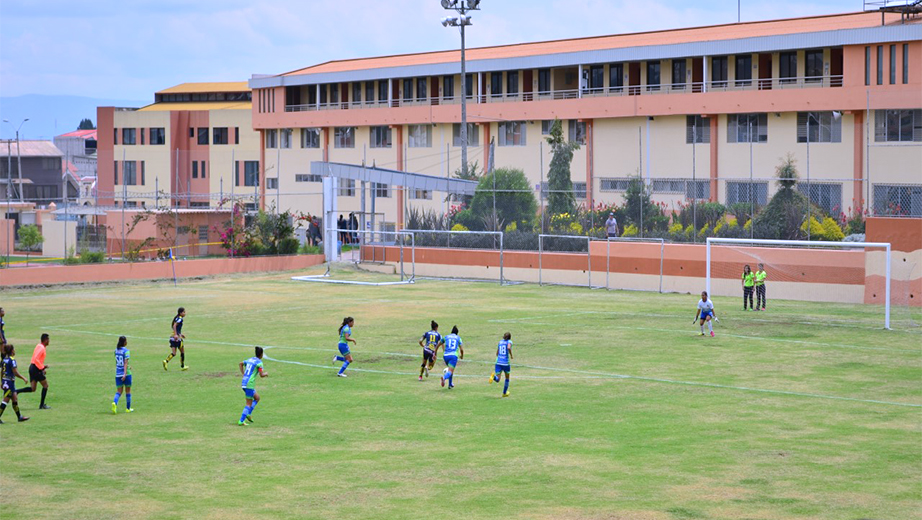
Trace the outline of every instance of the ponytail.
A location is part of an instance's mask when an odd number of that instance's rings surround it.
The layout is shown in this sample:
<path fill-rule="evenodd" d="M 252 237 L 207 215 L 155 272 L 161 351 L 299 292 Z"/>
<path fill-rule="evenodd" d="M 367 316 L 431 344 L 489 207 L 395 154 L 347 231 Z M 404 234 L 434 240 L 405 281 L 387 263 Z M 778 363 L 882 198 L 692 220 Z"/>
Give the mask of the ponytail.
<path fill-rule="evenodd" d="M 431 329 L 433 330 L 437 330 L 439 325 L 438 324 L 436 321 L 432 320 L 431 323 Z"/>
<path fill-rule="evenodd" d="M 120 336 L 118 340 L 117 347 L 118 348 L 122 348 L 126 346 L 127 344 L 127 340 L 126 336 Z"/>
<path fill-rule="evenodd" d="M 339 333 L 341 334 L 342 333 L 342 329 L 351 322 L 353 321 L 353 317 L 344 317 L 343 322 L 339 328 Z"/>
<path fill-rule="evenodd" d="M 451 333 L 454 334 L 458 334 L 459 330 L 457 326 L 455 326 L 457 325 L 453 326 Z"/>

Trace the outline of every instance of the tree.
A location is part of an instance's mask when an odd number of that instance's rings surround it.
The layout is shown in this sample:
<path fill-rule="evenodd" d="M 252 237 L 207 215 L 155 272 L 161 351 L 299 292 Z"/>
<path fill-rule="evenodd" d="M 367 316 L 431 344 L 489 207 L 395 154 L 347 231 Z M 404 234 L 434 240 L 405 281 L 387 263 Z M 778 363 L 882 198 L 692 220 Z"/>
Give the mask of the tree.
<path fill-rule="evenodd" d="M 756 238 L 791 240 L 802 238 L 801 226 L 807 213 L 808 202 L 806 197 L 795 189 L 798 179 L 796 160 L 789 154 L 780 161 L 776 169 L 779 189 L 766 206 L 752 219 L 753 233 Z M 814 212 L 818 215 L 822 215 L 822 210 L 815 208 Z"/>
<path fill-rule="evenodd" d="M 36 225 L 32 224 L 20 227 L 19 232 L 20 243 L 26 251 L 26 261 L 28 267 L 29 258 L 29 254 L 35 246 L 39 245 L 44 242 L 44 238 Z"/>
<path fill-rule="evenodd" d="M 563 138 L 562 123 L 556 118 L 552 125 L 549 135 L 546 139 L 550 146 L 553 156 L 550 163 L 548 178 L 548 210 L 549 214 L 575 213 L 576 207 L 570 168 L 574 153 L 581 146 L 577 143 L 568 141 Z"/>
<path fill-rule="evenodd" d="M 460 166 L 454 173 L 454 177 L 459 179 L 475 181 L 479 180 L 483 173 L 479 166 L 478 162 L 475 160 L 467 163 L 467 169 L 465 172 Z M 472 201 L 472 196 L 466 195 L 461 195 L 459 200 L 464 207 L 469 208 Z"/>
<path fill-rule="evenodd" d="M 626 218 L 637 226 L 639 230 L 650 229 L 658 227 L 662 227 L 665 223 L 661 208 L 651 201 L 651 191 L 642 178 L 638 175 L 629 179 L 628 185 L 623 196 L 625 201 L 624 208 Z"/>
<path fill-rule="evenodd" d="M 96 129 L 96 127 L 91 119 L 87 118 L 83 118 L 79 124 L 77 130 L 87 130 Z"/>
<path fill-rule="evenodd" d="M 487 173 L 481 177 L 471 204 L 471 210 L 474 216 L 486 224 L 486 228 L 493 230 L 502 230 L 507 225 L 515 223 L 518 230 L 529 230 L 533 228 L 537 210 L 537 202 L 529 182 L 522 170 L 513 168 L 499 168 L 490 173 Z M 495 196 L 496 222 L 493 221 L 494 195 L 494 176 L 495 178 Z"/>

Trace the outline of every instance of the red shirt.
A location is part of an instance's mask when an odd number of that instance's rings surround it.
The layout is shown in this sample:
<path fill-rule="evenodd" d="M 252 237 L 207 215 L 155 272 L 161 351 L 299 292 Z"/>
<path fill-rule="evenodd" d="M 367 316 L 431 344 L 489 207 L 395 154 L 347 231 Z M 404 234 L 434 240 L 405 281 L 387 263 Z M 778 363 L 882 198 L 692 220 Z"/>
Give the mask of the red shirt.
<path fill-rule="evenodd" d="M 44 363 L 46 354 L 46 348 L 42 343 L 38 343 L 35 348 L 31 359 L 31 363 L 35 365 L 39 370 L 43 370 L 45 367 Z"/>

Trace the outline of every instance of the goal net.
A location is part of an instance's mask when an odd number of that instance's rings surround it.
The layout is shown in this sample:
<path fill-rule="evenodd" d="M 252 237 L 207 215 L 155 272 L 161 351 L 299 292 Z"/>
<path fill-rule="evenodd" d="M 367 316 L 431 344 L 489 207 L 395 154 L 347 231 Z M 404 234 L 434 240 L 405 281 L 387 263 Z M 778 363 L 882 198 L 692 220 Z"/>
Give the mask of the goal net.
<path fill-rule="evenodd" d="M 783 314 L 786 321 L 813 322 L 824 325 L 880 327 L 881 321 L 888 330 L 891 325 L 891 252 L 889 243 L 803 241 L 708 238 L 706 244 L 706 278 L 705 289 L 710 295 L 738 297 L 736 309 L 752 308 L 769 310 L 772 315 Z M 797 302 L 817 302 L 868 305 L 842 307 L 809 305 Z M 744 272 L 746 265 L 754 275 L 751 289 L 744 283 Z M 765 274 L 764 284 L 758 285 L 758 273 L 760 264 Z"/>
<path fill-rule="evenodd" d="M 504 272 L 505 251 L 504 246 L 504 233 L 497 231 L 465 231 L 443 230 L 403 229 L 404 233 L 411 234 L 419 253 L 418 276 L 422 278 L 449 280 L 482 281 L 506 283 Z"/>
<path fill-rule="evenodd" d="M 604 277 L 604 287 L 609 289 L 660 292 L 664 291 L 663 271 L 665 251 L 665 240 L 660 238 L 614 237 L 599 239 L 593 239 L 590 245 L 594 271 Z"/>
<path fill-rule="evenodd" d="M 327 260 L 325 273 L 318 275 L 308 275 L 291 277 L 296 281 L 375 286 L 409 284 L 414 283 L 416 271 L 416 254 L 414 234 L 402 231 L 345 230 L 328 227 L 325 234 L 324 251 Z M 399 279 L 393 279 L 399 275 Z"/>

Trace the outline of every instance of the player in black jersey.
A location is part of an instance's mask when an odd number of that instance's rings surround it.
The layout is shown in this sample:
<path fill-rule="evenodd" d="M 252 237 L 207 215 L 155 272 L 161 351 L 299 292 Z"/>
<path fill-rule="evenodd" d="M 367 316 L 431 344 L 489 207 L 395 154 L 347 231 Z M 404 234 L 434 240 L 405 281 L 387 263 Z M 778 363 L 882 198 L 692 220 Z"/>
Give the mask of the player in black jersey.
<path fill-rule="evenodd" d="M 183 324 L 186 313 L 184 307 L 179 307 L 176 315 L 172 321 L 172 333 L 169 340 L 171 351 L 170 355 L 162 362 L 164 370 L 168 370 L 168 364 L 170 360 L 176 356 L 177 348 L 180 352 L 181 366 L 182 372 L 190 368 L 185 364 L 184 345 L 184 335 L 182 331 Z"/>

